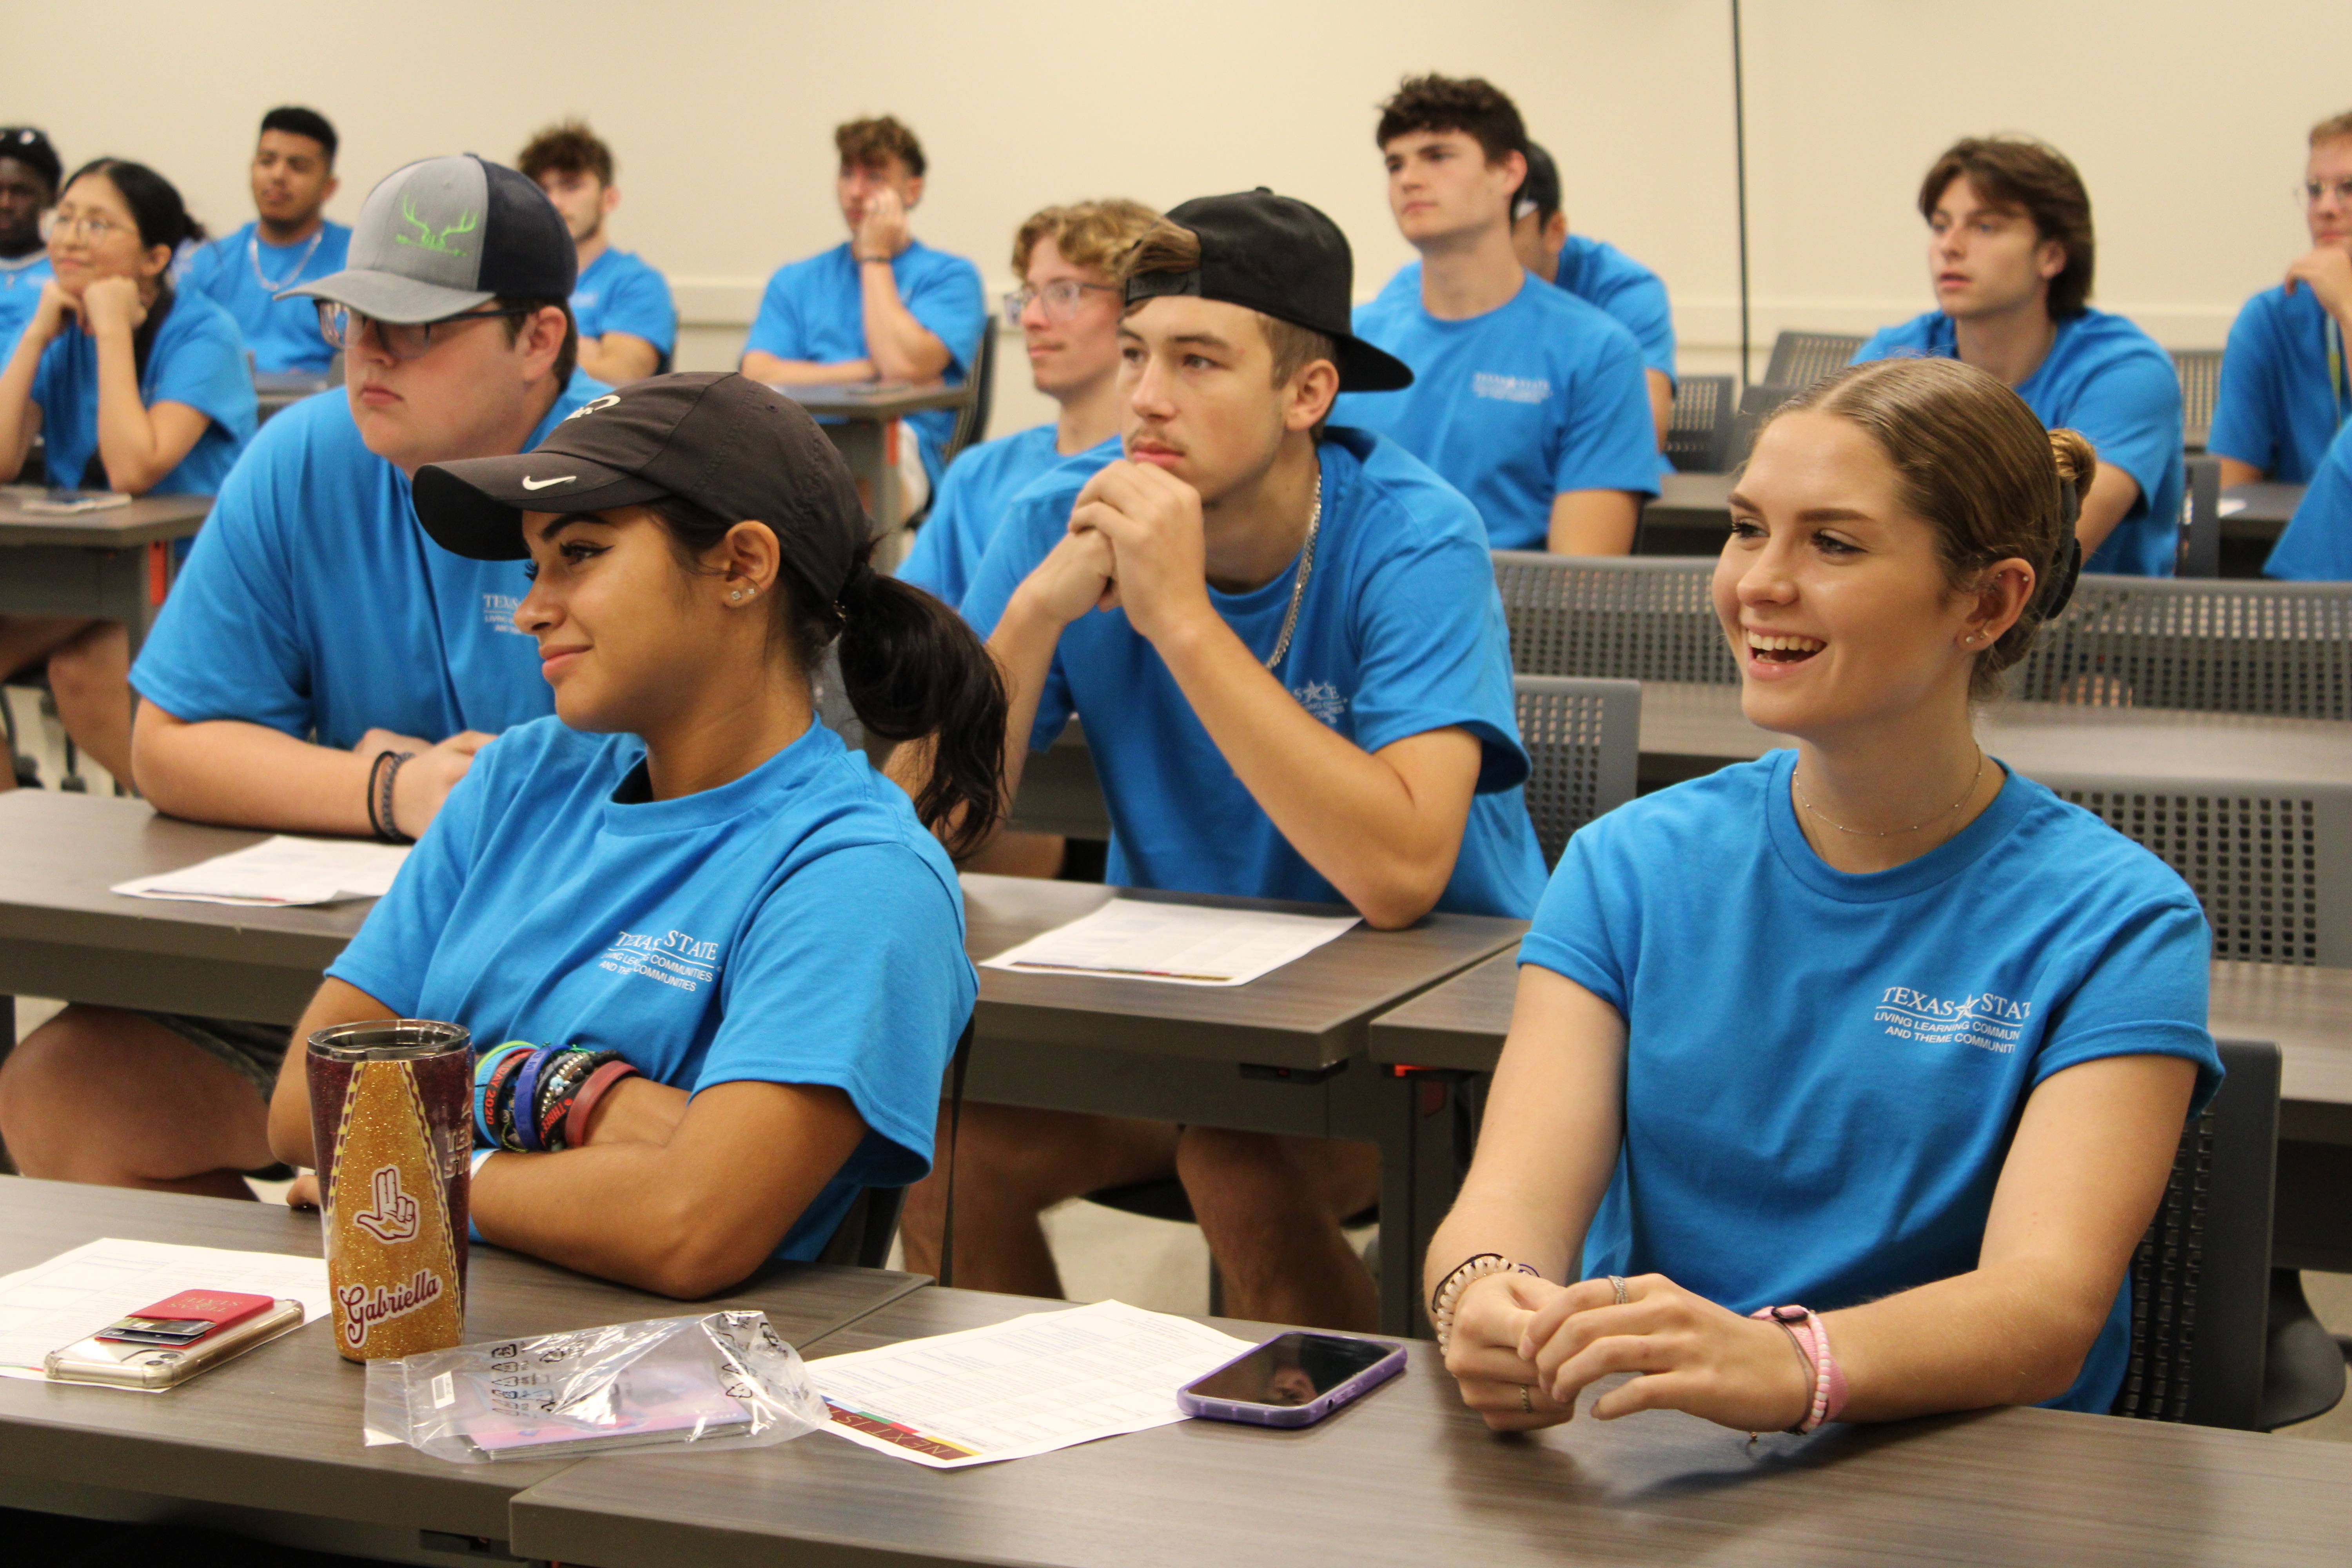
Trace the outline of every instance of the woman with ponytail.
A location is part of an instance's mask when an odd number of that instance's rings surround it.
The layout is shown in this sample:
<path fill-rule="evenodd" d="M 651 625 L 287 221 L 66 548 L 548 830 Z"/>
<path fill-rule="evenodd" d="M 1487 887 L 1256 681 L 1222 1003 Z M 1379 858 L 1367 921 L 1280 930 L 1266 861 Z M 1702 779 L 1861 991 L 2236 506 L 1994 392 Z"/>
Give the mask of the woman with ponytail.
<path fill-rule="evenodd" d="M 1569 844 L 1521 950 L 1517 1002 L 1468 1181 L 1425 1259 L 1432 1315 L 1465 1400 L 1500 1430 L 1559 1423 L 1597 1378 L 1635 1373 L 1591 1404 L 1599 1418 L 1671 1406 L 1750 1432 L 2026 1402 L 2105 1412 L 2123 1381 L 2132 1311 L 2126 1266 L 2163 1191 L 2186 1115 L 2218 1086 L 2220 1061 L 2205 1026 L 2209 932 L 2191 890 L 2148 852 L 1979 750 L 1970 715 L 2069 597 L 2081 555 L 2074 521 L 2097 458 L 2078 434 L 2046 430 L 2021 397 L 1986 373 L 1953 360 L 1890 360 L 1851 367 L 1780 409 L 1737 483 L 1713 594 L 1751 721 L 1790 737 L 1794 747 L 1643 798 L 1587 826 Z"/>
<path fill-rule="evenodd" d="M 47 246 L 53 273 L 0 373 L 0 480 L 19 475 L 37 437 L 45 437 L 45 466 L 51 486 L 174 494 L 214 494 L 257 429 L 257 403 L 244 344 L 233 320 L 210 300 L 176 298 L 168 270 L 181 243 L 203 236 L 173 184 L 144 164 L 103 157 L 83 166 L 65 183 L 58 200 Z M 121 625 L 70 617 L 0 616 L 0 678 L 47 658 L 63 723 L 78 743 L 119 781 L 131 777 L 127 634 Z"/>
<path fill-rule="evenodd" d="M 483 1237 L 581 1270 L 683 1298 L 729 1287 L 771 1258 L 814 1257 L 861 1186 L 908 1184 L 928 1170 L 941 1074 L 976 997 L 955 873 L 933 827 L 959 845 L 988 832 L 998 816 L 1004 700 L 993 664 L 962 620 L 929 595 L 868 569 L 869 528 L 833 445 L 795 403 L 738 374 L 692 374 L 642 380 L 587 404 L 528 454 L 425 466 L 413 480 L 417 515 L 439 546 L 475 559 L 530 558 L 535 583 L 514 614 L 515 630 L 536 637 L 557 715 L 510 729 L 483 749 L 316 996 L 295 1037 L 329 1024 L 403 1015 L 455 1021 L 470 1030 L 483 1067 L 472 1213 Z M 836 641 L 846 694 L 866 728 L 895 742 L 932 738 L 940 763 L 915 802 L 814 719 L 810 675 Z M 272 1147 L 289 1163 L 315 1164 L 302 1054 L 290 1052 L 270 1110 Z"/>

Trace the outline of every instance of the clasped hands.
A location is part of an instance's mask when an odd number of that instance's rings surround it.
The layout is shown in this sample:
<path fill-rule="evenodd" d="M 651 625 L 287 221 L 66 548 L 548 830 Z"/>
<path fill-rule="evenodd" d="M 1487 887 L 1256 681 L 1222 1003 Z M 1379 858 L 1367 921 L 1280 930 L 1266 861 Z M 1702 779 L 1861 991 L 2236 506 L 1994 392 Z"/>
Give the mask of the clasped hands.
<path fill-rule="evenodd" d="M 1054 624 L 1064 626 L 1093 608 L 1124 608 L 1138 634 L 1157 644 L 1167 636 L 1215 618 L 1206 589 L 1205 546 L 1201 496 L 1192 486 L 1159 467 L 1121 458 L 1108 465 L 1087 481 L 1074 505 L 1066 534 L 1034 570 L 1020 590 Z"/>
<path fill-rule="evenodd" d="M 1679 1409 L 1742 1431 L 1770 1431 L 1793 1426 L 1809 1413 L 1813 1381 L 1785 1331 L 1775 1323 L 1742 1317 L 1655 1274 L 1626 1279 L 1628 1300 L 1620 1306 L 1606 1278 L 1561 1286 L 1527 1274 L 1503 1273 L 1475 1279 L 1461 1294 L 1445 1362 L 1465 1400 L 1496 1431 L 1524 1431 L 1571 1420 L 1577 1398 L 1588 1384 L 1615 1373 L 1638 1374 L 1596 1399 L 1591 1414 L 1605 1420 L 1648 1409 Z"/>
<path fill-rule="evenodd" d="M 145 321 L 150 311 L 141 297 L 138 284 L 131 278 L 119 276 L 95 279 L 86 286 L 79 300 L 65 291 L 53 278 L 44 282 L 27 332 L 37 335 L 36 341 L 46 342 L 59 335 L 73 321 L 79 320 L 94 336 L 108 329 L 134 333 Z"/>

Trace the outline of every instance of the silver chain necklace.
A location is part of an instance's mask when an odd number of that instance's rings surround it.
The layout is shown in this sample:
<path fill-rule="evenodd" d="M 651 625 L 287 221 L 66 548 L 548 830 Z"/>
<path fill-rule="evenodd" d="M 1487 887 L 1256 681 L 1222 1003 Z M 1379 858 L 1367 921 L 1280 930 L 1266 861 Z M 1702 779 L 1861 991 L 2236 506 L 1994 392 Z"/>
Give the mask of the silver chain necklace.
<path fill-rule="evenodd" d="M 274 293 L 298 281 L 323 239 L 326 226 L 322 220 L 290 273 L 284 279 L 274 279 L 263 273 L 258 256 L 259 244 L 257 228 L 248 238 L 248 261 L 256 279 L 265 290 Z"/>
<path fill-rule="evenodd" d="M 1293 590 L 1274 650 L 1265 660 L 1265 667 L 1271 672 L 1281 663 L 1290 645 L 1303 598 L 1303 594 L 1313 567 L 1322 507 L 1322 478 L 1318 457 L 1310 516 Z"/>
<path fill-rule="evenodd" d="M 1798 801 L 1805 811 L 1830 827 L 1848 835 L 1880 838 L 1917 832 L 1958 812 L 1966 804 L 1981 777 L 1985 758 L 1979 745 L 1976 770 L 1962 796 L 1937 816 L 1906 827 L 1880 831 L 1851 828 L 1826 817 L 1806 797 L 1792 768 L 1791 784 Z"/>

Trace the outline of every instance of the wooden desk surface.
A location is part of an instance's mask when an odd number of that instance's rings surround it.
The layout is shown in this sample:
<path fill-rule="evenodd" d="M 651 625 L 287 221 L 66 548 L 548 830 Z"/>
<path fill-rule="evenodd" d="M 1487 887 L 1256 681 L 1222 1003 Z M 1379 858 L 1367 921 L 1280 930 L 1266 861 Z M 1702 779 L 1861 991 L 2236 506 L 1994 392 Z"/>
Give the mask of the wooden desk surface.
<path fill-rule="evenodd" d="M 0 1474 L 354 1521 L 504 1538 L 508 1498 L 563 1468 L 566 1461 L 455 1465 L 402 1447 L 362 1446 L 363 1369 L 340 1358 L 323 1319 L 162 1395 L 0 1378 Z M 476 1247 L 468 1272 L 467 1337 L 477 1341 L 740 1306 L 762 1309 L 788 1341 L 805 1344 L 920 1287 L 919 1276 L 814 1265 L 773 1265 L 727 1298 L 688 1305 L 582 1277 L 498 1248 Z M 319 1218 L 278 1205 L 127 1191 L 0 1177 L 0 1273 L 29 1266 L 92 1239 L 110 1237 L 320 1257 Z"/>
<path fill-rule="evenodd" d="M 26 513 L 21 500 L 45 493 L 39 487 L 0 487 L 0 548 L 61 545 L 119 550 L 196 533 L 213 506 L 213 497 L 198 495 L 152 495 L 136 498 L 122 507 L 64 517 Z"/>
<path fill-rule="evenodd" d="M 816 384 L 775 384 L 772 388 L 793 398 L 814 415 L 845 418 L 887 419 L 926 411 L 963 406 L 972 395 L 971 385 L 914 384 L 878 382 Z"/>
<path fill-rule="evenodd" d="M 1090 976 L 981 970 L 979 1036 L 1059 1045 L 1111 1045 L 1129 1051 L 1292 1068 L 1321 1068 L 1341 1061 L 1360 1050 L 1370 1017 L 1506 946 L 1516 947 L 1524 921 L 1437 913 L 1402 931 L 1380 931 L 1361 925 L 1257 981 L 1239 987 L 1199 987 Z M 1114 889 L 1099 885 L 969 874 L 962 877 L 969 930 L 967 948 L 976 960 L 993 956 L 1040 932 L 1086 914 L 1115 897 L 1327 915 L 1329 906 Z"/>
<path fill-rule="evenodd" d="M 1296 1433 L 1197 1420 L 963 1472 L 935 1472 L 819 1433 L 764 1450 L 595 1459 L 516 1497 L 511 1547 L 520 1555 L 631 1568 L 955 1563 L 1297 1568 L 1302 1563 L 1633 1565 L 1672 1563 L 2207 1564 L 2340 1563 L 2352 1529 L 2352 1447 L 2304 1440 L 2023 1408 L 1759 1441 L 1678 1414 L 1654 1413 L 1507 1439 L 1492 1434 L 1464 1407 L 1429 1343 L 1412 1343 L 1407 1373 L 1318 1426 Z M 928 1289 L 820 1342 L 814 1355 L 982 1324 L 1044 1306 L 1029 1300 Z"/>

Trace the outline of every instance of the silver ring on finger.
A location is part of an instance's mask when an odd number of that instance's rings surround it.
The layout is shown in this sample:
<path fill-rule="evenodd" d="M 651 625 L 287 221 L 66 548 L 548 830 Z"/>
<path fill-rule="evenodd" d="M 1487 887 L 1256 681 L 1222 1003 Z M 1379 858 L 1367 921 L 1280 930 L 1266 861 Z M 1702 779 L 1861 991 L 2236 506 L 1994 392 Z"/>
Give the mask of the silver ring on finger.
<path fill-rule="evenodd" d="M 1530 1385 L 1519 1384 L 1520 1403 L 1525 1413 L 1533 1415 L 1532 1392 Z"/>
<path fill-rule="evenodd" d="M 1612 1275 L 1607 1277 L 1614 1293 L 1613 1304 L 1620 1305 L 1625 1304 L 1631 1300 L 1627 1281 L 1623 1277 Z"/>

